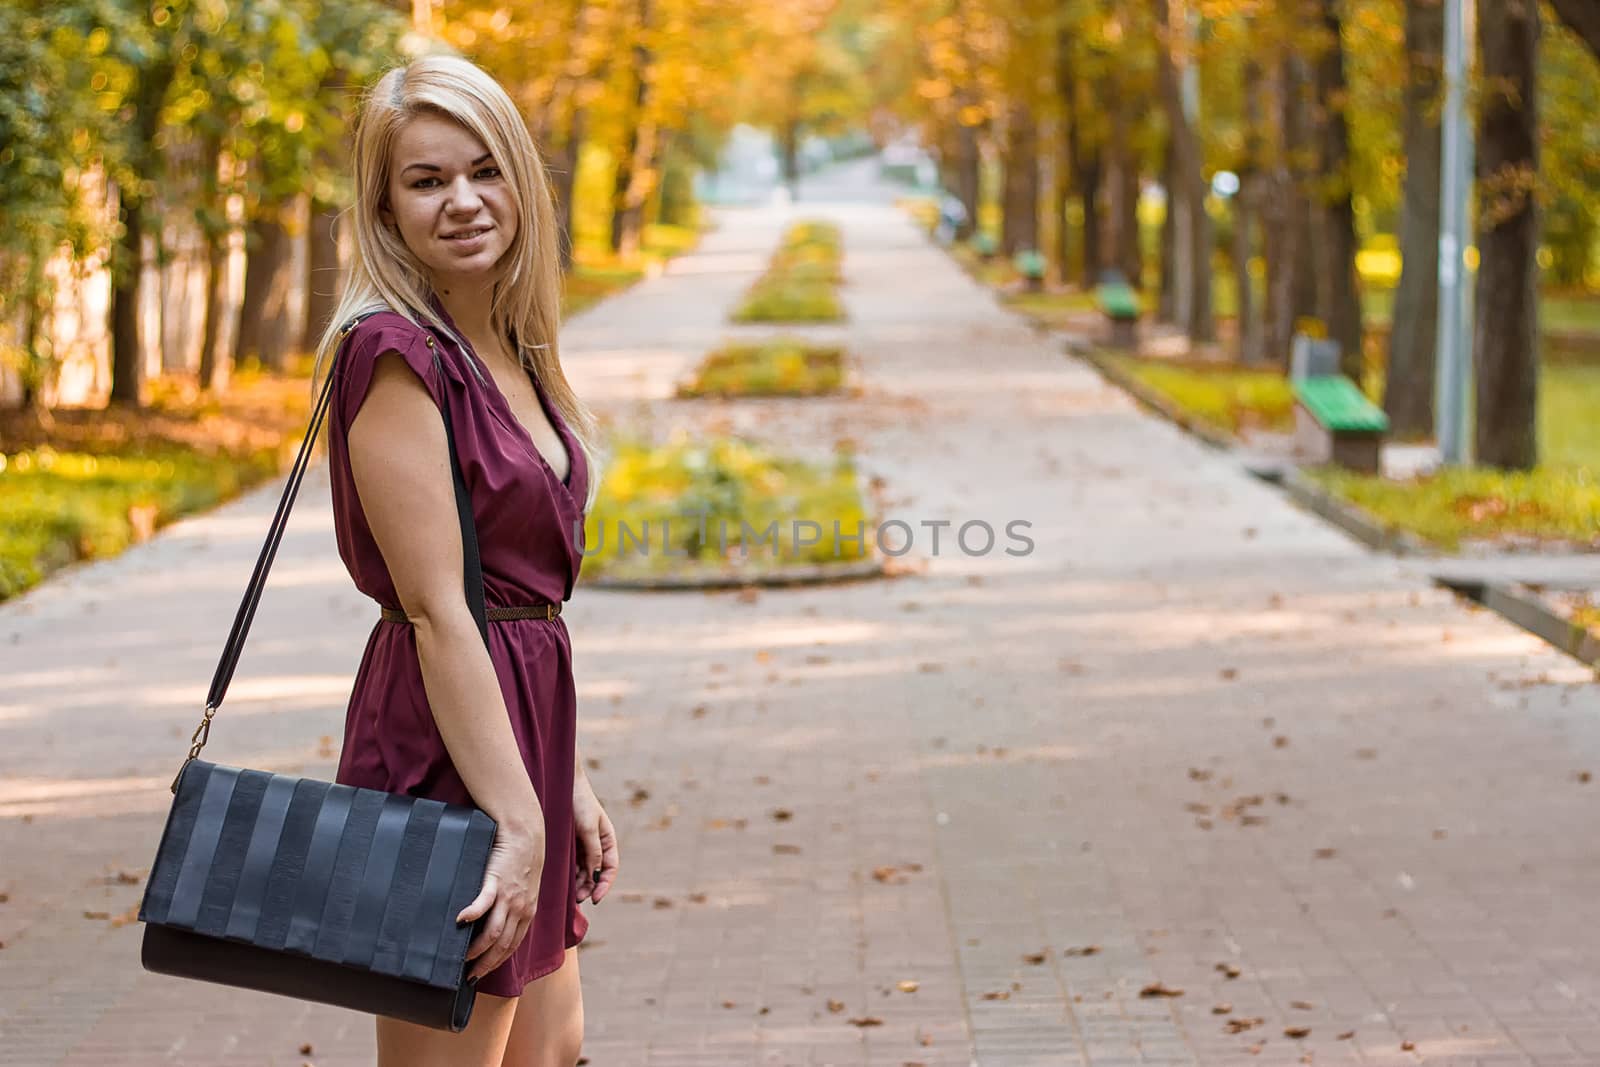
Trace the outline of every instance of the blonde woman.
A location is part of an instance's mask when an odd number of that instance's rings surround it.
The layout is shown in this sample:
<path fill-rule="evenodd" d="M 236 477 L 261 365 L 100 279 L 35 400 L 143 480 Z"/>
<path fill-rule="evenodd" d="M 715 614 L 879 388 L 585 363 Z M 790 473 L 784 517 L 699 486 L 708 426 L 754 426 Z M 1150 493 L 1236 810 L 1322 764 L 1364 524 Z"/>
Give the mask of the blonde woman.
<path fill-rule="evenodd" d="M 337 778 L 340 783 L 479 806 L 497 821 L 498 833 L 480 895 L 458 917 L 487 919 L 467 953 L 479 994 L 469 1026 L 457 1035 L 379 1016 L 376 1047 L 381 1067 L 572 1067 L 580 1053 L 583 1019 L 576 946 L 589 926 L 578 902 L 604 900 L 618 873 L 618 850 L 612 824 L 597 800 L 576 747 L 576 709 L 568 632 L 555 612 L 570 595 L 581 564 L 582 520 L 594 494 L 593 419 L 566 382 L 558 356 L 558 236 L 546 172 L 528 133 L 506 92 L 478 68 L 458 57 L 430 56 L 384 74 L 366 100 L 355 138 L 354 261 L 338 313 L 320 347 L 319 368 L 335 375 L 328 446 L 337 542 L 355 584 L 382 607 L 353 687 Z M 463 594 L 463 550 L 451 466 L 458 463 L 471 499 L 490 621 L 487 649 Z M 447 404 L 456 447 L 451 455 L 441 412 Z"/>

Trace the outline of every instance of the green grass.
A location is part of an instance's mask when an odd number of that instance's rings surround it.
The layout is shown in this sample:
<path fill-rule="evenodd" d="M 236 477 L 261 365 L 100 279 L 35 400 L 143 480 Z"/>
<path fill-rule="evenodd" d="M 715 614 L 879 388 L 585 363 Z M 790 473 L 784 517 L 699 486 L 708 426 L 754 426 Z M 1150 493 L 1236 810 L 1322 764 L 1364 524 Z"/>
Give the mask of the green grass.
<path fill-rule="evenodd" d="M 1539 433 L 1540 465 L 1532 472 L 1505 472 L 1481 468 L 1450 470 L 1423 478 L 1399 481 L 1330 470 L 1313 471 L 1310 475 L 1334 493 L 1371 512 L 1380 521 L 1415 533 L 1443 549 L 1457 550 L 1463 541 L 1518 537 L 1565 541 L 1600 549 L 1600 364 L 1547 363 L 1542 367 L 1539 402 Z"/>
<path fill-rule="evenodd" d="M 765 281 L 754 287 L 732 317 L 738 323 L 813 323 L 841 321 L 844 317 L 843 309 L 832 286 L 824 283 L 778 279 Z"/>
<path fill-rule="evenodd" d="M 1540 325 L 1543 331 L 1557 333 L 1592 333 L 1600 344 L 1600 294 L 1568 293 L 1548 292 L 1542 296 L 1540 304 Z M 1392 317 L 1395 289 L 1370 286 L 1365 286 L 1362 296 L 1365 322 L 1370 326 L 1387 327 Z"/>
<path fill-rule="evenodd" d="M 738 323 L 778 322 L 835 322 L 845 317 L 835 288 L 840 279 L 841 234 L 835 225 L 818 222 L 802 222 L 792 225 L 786 233 L 766 272 L 751 288 L 731 318 Z"/>
<path fill-rule="evenodd" d="M 787 566 L 840 564 L 858 561 L 869 555 L 872 533 L 852 456 L 839 452 L 831 464 L 815 464 L 779 454 L 738 438 L 691 440 L 682 435 L 660 447 L 625 441 L 616 446 L 586 525 L 585 577 L 647 578 L 689 574 L 758 576 Z M 864 525 L 866 534 L 860 542 L 850 540 Z M 816 544 L 801 544 L 816 535 Z"/>
<path fill-rule="evenodd" d="M 678 387 L 680 397 L 815 396 L 839 392 L 844 384 L 843 348 L 835 345 L 815 345 L 798 338 L 780 338 L 755 344 L 730 344 L 712 352 L 701 362 L 692 378 Z"/>
<path fill-rule="evenodd" d="M 210 454 L 192 449 L 170 446 L 121 454 L 58 452 L 46 447 L 0 456 L 0 601 L 24 591 L 61 566 L 75 561 L 111 557 L 176 517 L 213 506 L 277 471 L 275 449 L 246 454 Z"/>
<path fill-rule="evenodd" d="M 1287 379 L 1278 371 L 1243 369 L 1226 365 L 1211 365 L 1140 359 L 1128 356 L 1109 356 L 1110 361 L 1125 372 L 1196 418 L 1232 434 L 1251 427 L 1284 432 L 1293 426 L 1293 398 Z"/>

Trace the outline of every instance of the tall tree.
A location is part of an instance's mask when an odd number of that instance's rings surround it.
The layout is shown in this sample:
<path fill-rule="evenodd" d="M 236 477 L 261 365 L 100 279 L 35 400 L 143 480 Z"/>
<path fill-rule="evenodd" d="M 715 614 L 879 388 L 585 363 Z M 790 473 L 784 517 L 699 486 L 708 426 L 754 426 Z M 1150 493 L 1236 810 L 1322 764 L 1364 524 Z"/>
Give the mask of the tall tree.
<path fill-rule="evenodd" d="M 1400 242 L 1402 270 L 1395 297 L 1390 334 L 1384 405 L 1394 433 L 1400 436 L 1425 435 L 1433 430 L 1438 299 L 1438 255 L 1442 142 L 1439 115 L 1444 30 L 1441 0 L 1406 0 L 1407 83 L 1403 121 L 1406 168 Z"/>
<path fill-rule="evenodd" d="M 1212 227 L 1205 203 L 1208 189 L 1199 131 L 1189 113 L 1182 81 L 1196 62 L 1190 22 L 1190 0 L 1153 0 L 1162 45 L 1159 70 L 1161 96 L 1168 121 L 1172 163 L 1168 210 L 1175 213 L 1173 234 L 1174 270 L 1174 317 L 1195 344 L 1215 340 L 1211 267 Z"/>
<path fill-rule="evenodd" d="M 1537 197 L 1540 151 L 1537 75 L 1540 14 L 1536 0 L 1505 0 L 1481 6 L 1479 29 L 1483 86 L 1478 149 L 1481 171 L 1477 241 L 1480 257 L 1476 294 L 1474 356 L 1476 391 L 1476 458 L 1481 464 L 1508 469 L 1530 469 L 1537 461 L 1536 428 L 1538 361 L 1538 250 L 1540 231 Z"/>
<path fill-rule="evenodd" d="M 1320 154 L 1318 243 L 1322 251 L 1318 305 L 1330 336 L 1340 343 L 1342 372 L 1359 383 L 1363 375 L 1363 321 L 1356 261 L 1359 244 L 1356 228 L 1349 123 L 1346 109 L 1350 93 L 1346 76 L 1342 0 L 1316 0 L 1323 39 L 1313 69 L 1317 93 Z"/>

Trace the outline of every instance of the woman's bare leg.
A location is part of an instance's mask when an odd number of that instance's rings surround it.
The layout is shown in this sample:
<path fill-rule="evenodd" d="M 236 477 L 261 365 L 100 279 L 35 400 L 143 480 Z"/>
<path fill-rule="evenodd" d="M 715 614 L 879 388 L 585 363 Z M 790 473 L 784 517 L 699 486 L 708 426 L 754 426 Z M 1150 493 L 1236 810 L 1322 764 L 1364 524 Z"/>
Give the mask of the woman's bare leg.
<path fill-rule="evenodd" d="M 518 1001 L 514 1020 L 501 1067 L 574 1067 L 581 1052 L 584 1024 L 577 947 L 566 949 L 560 969 L 527 985 Z"/>
<path fill-rule="evenodd" d="M 477 994 L 468 1026 L 461 1033 L 452 1033 L 381 1016 L 377 1017 L 377 1046 L 379 1067 L 500 1067 L 519 1002 L 518 999 Z"/>

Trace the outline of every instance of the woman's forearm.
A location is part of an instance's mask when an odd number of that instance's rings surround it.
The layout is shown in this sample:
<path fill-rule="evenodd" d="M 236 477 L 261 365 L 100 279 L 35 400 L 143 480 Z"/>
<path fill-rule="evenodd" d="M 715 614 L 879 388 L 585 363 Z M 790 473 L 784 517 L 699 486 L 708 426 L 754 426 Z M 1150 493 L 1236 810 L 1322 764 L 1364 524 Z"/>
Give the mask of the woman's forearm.
<path fill-rule="evenodd" d="M 424 687 L 440 733 L 452 761 L 476 804 L 507 830 L 532 832 L 543 829 L 542 808 L 520 753 L 489 653 L 464 602 L 441 609 L 411 614 Z"/>

